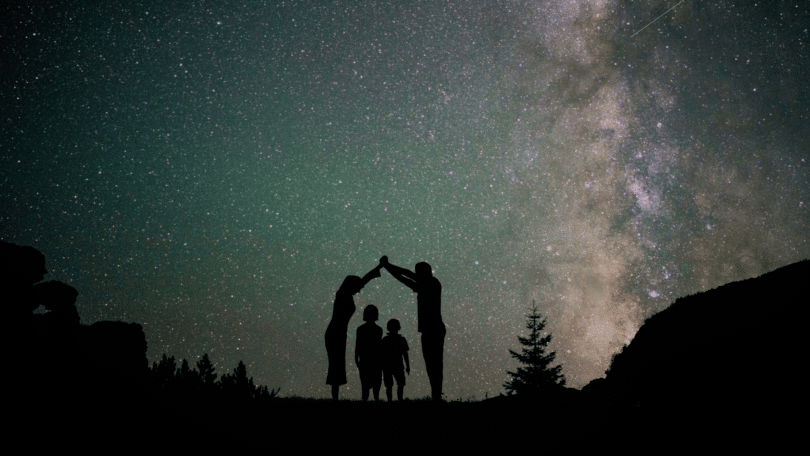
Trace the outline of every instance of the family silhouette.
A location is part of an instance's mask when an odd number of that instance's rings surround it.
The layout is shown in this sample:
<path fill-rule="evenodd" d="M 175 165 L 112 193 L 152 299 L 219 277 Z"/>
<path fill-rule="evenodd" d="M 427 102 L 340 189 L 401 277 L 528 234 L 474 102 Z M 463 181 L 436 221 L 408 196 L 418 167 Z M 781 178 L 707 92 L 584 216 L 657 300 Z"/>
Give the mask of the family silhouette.
<path fill-rule="evenodd" d="M 379 264 L 362 278 L 352 275 L 346 277 L 336 294 L 332 317 L 325 334 L 325 342 L 329 364 L 326 383 L 332 386 L 332 397 L 336 402 L 339 397 L 339 386 L 347 383 L 345 361 L 346 344 L 349 321 L 356 309 L 353 298 L 370 280 L 381 276 L 380 271 L 383 267 L 395 278 L 417 293 L 417 308 L 418 332 L 422 333 L 422 351 L 434 401 L 441 401 L 443 374 L 443 351 L 446 328 L 441 317 L 441 284 L 433 275 L 431 266 L 425 262 L 416 263 L 414 271 L 390 264 L 386 256 L 382 256 Z M 387 324 L 388 335 L 383 339 L 381 328 L 373 322 L 378 320 L 379 312 L 376 306 L 368 305 L 364 311 L 363 319 L 366 323 L 358 327 L 355 350 L 355 362 L 360 372 L 363 402 L 368 400 L 369 392 L 373 391 L 375 400 L 379 400 L 379 392 L 383 376 L 388 400 L 392 401 L 392 388 L 395 379 L 397 384 L 397 398 L 403 400 L 405 381 L 405 373 L 410 374 L 409 347 L 405 338 L 398 334 L 401 328 L 398 319 L 389 320 Z"/>

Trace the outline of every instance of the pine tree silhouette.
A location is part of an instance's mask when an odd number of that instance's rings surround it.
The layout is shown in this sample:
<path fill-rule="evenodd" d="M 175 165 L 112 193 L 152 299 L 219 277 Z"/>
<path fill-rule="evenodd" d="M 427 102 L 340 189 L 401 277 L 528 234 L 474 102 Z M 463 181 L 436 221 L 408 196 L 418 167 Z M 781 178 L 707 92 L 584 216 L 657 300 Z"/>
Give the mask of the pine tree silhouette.
<path fill-rule="evenodd" d="M 252 377 L 247 378 L 246 367 L 240 359 L 238 366 L 234 370 L 232 374 L 224 374 L 221 379 L 221 384 L 223 389 L 226 393 L 235 397 L 244 398 L 252 398 L 255 390 L 256 389 Z"/>
<path fill-rule="evenodd" d="M 168 358 L 164 352 L 162 359 L 158 362 L 154 362 L 151 369 L 153 381 L 153 383 L 158 391 L 170 389 L 174 388 L 176 381 L 176 372 L 177 368 L 175 358 L 174 356 Z"/>
<path fill-rule="evenodd" d="M 524 347 L 520 353 L 509 350 L 512 357 L 516 359 L 526 367 L 518 367 L 517 372 L 506 371 L 513 379 L 503 384 L 508 394 L 537 395 L 545 388 L 552 385 L 565 386 L 565 376 L 561 374 L 562 366 L 550 367 L 556 356 L 556 352 L 546 353 L 547 346 L 551 339 L 551 333 L 544 337 L 539 336 L 546 324 L 546 319 L 541 317 L 533 300 L 533 306 L 530 314 L 526 315 L 527 319 L 527 328 L 531 331 L 528 338 L 518 336 L 519 341 Z"/>
<path fill-rule="evenodd" d="M 181 393 L 187 396 L 195 395 L 200 393 L 203 387 L 199 373 L 196 369 L 191 369 L 187 360 L 183 359 L 181 366 L 176 374 L 176 381 Z"/>
<path fill-rule="evenodd" d="M 187 360 L 183 359 L 181 366 L 176 375 L 181 382 L 194 376 L 193 372 L 190 368 Z"/>
<path fill-rule="evenodd" d="M 199 378 L 206 388 L 209 388 L 215 384 L 218 374 L 214 373 L 215 369 L 209 358 L 208 354 L 206 352 L 200 361 L 197 362 L 197 368 L 199 372 Z"/>

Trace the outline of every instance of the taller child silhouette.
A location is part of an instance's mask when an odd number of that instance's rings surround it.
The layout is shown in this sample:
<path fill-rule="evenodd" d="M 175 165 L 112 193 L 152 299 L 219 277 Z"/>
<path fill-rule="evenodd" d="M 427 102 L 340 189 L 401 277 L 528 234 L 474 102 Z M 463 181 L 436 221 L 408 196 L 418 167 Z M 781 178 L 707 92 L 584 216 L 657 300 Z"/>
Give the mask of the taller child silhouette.
<path fill-rule="evenodd" d="M 432 267 L 426 261 L 415 264 L 415 272 L 390 264 L 386 255 L 380 259 L 380 264 L 394 277 L 417 293 L 417 308 L 418 330 L 421 334 L 422 350 L 431 389 L 432 396 L 435 401 L 441 401 L 443 376 L 443 349 L 446 329 L 441 316 L 441 284 L 432 274 Z"/>
<path fill-rule="evenodd" d="M 339 386 L 347 383 L 345 364 L 346 342 L 349 321 L 356 309 L 352 296 L 357 293 L 371 280 L 380 276 L 381 264 L 373 269 L 362 278 L 352 275 L 346 277 L 336 294 L 332 317 L 325 333 L 325 342 L 329 365 L 326 383 L 332 385 L 332 398 L 337 402 L 339 394 Z"/>
<path fill-rule="evenodd" d="M 362 394 L 362 400 L 367 402 L 369 395 L 369 390 L 373 390 L 374 400 L 379 400 L 379 394 L 381 385 L 382 367 L 380 359 L 380 345 L 383 333 L 382 329 L 374 323 L 379 317 L 379 312 L 377 306 L 370 305 L 365 307 L 363 318 L 366 323 L 357 328 L 355 352 L 355 362 L 360 374 Z"/>

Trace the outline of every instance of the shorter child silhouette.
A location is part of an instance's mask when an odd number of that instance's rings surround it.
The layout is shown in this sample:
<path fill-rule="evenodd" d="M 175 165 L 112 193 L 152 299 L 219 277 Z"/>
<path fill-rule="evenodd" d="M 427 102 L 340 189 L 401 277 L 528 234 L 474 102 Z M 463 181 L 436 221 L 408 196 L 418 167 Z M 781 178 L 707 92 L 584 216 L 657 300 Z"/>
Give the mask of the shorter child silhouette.
<path fill-rule="evenodd" d="M 378 401 L 381 384 L 382 370 L 379 351 L 383 330 L 373 322 L 379 319 L 377 306 L 369 305 L 364 309 L 363 319 L 367 322 L 357 328 L 355 355 L 355 363 L 359 370 L 361 382 L 362 394 L 362 400 L 367 402 L 369 395 L 369 389 L 373 390 L 374 399 Z"/>
<path fill-rule="evenodd" d="M 408 352 L 409 348 L 406 339 L 397 333 L 401 329 L 399 321 L 395 319 L 391 319 L 387 323 L 388 334 L 381 340 L 381 352 L 383 359 L 383 375 L 388 401 L 392 401 L 392 392 L 393 380 L 396 379 L 397 383 L 397 396 L 399 401 L 403 400 L 405 381 L 405 371 L 409 376 L 410 370 Z M 403 357 L 405 369 L 403 369 Z"/>

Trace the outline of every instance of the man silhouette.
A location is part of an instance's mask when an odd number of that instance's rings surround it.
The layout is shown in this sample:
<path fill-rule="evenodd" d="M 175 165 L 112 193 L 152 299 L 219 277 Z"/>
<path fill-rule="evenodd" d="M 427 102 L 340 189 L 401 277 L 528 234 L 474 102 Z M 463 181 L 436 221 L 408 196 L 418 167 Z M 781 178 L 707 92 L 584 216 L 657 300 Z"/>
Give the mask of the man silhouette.
<path fill-rule="evenodd" d="M 390 264 L 386 255 L 380 259 L 380 264 L 394 277 L 417 293 L 417 308 L 418 330 L 422 334 L 421 338 L 423 355 L 434 401 L 440 401 L 442 393 L 443 371 L 443 350 L 446 328 L 441 317 L 441 284 L 432 274 L 432 267 L 426 261 L 415 264 L 415 272 Z"/>

